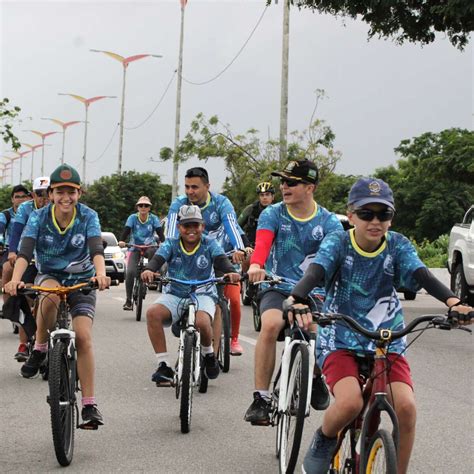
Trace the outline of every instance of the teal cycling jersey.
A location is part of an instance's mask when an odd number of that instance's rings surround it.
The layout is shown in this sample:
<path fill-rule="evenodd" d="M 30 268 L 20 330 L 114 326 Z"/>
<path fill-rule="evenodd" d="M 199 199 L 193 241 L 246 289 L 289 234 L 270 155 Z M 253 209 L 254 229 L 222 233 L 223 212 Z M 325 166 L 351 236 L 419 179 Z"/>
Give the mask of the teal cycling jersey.
<path fill-rule="evenodd" d="M 161 228 L 161 224 L 159 218 L 155 214 L 149 213 L 146 221 L 142 222 L 139 217 L 139 213 L 134 213 L 128 217 L 125 226 L 131 228 L 131 236 L 130 243 L 138 245 L 151 245 L 156 244 L 155 237 L 155 233 L 157 229 Z"/>
<path fill-rule="evenodd" d="M 156 254 L 164 258 L 168 265 L 168 275 L 173 278 L 189 281 L 192 280 L 206 280 L 215 276 L 213 264 L 216 258 L 224 255 L 224 251 L 216 241 L 203 236 L 199 245 L 193 252 L 187 252 L 184 247 L 180 239 L 168 239 L 161 245 Z M 165 287 L 165 292 L 184 298 L 188 296 L 189 292 L 189 286 L 179 284 L 174 282 Z M 206 294 L 216 300 L 217 296 L 215 285 L 211 285 L 199 288 L 197 294 Z"/>
<path fill-rule="evenodd" d="M 388 232 L 383 243 L 376 251 L 369 253 L 362 250 L 354 239 L 354 230 L 331 233 L 323 241 L 313 263 L 321 265 L 325 269 L 326 295 L 323 311 L 347 314 L 367 329 L 373 331 L 384 328 L 396 331 L 404 328 L 404 318 L 401 304 L 397 295 L 396 288 L 402 287 L 412 291 L 417 291 L 419 287 L 413 275 L 416 270 L 425 266 L 420 260 L 414 247 L 407 238 L 396 232 Z M 318 363 L 322 365 L 326 357 L 333 351 L 344 349 L 364 353 L 375 351 L 374 342 L 351 330 L 343 324 L 336 324 L 323 328 L 318 328 L 317 349 Z M 406 338 L 396 340 L 390 344 L 389 352 L 403 353 L 406 347 Z"/>
<path fill-rule="evenodd" d="M 27 222 L 32 212 L 37 209 L 36 204 L 34 200 L 30 200 L 21 204 L 18 208 L 16 213 L 14 217 L 11 222 L 10 230 L 8 238 L 9 248 L 9 252 L 17 252 L 20 242 L 22 233 Z"/>
<path fill-rule="evenodd" d="M 233 206 L 228 198 L 220 194 L 209 192 L 206 203 L 200 206 L 201 212 L 205 225 L 204 234 L 210 238 L 214 239 L 218 239 L 219 243 L 222 243 L 222 235 L 227 235 L 234 249 L 244 249 L 244 246 L 237 221 L 237 217 Z M 171 205 L 169 211 L 167 218 L 167 238 L 178 238 L 178 233 L 177 225 L 178 223 L 178 213 L 181 206 L 191 204 L 186 196 L 183 195 L 176 198 Z"/>
<path fill-rule="evenodd" d="M 80 280 L 84 280 L 94 276 L 95 272 L 94 266 L 91 260 L 88 245 L 88 239 L 95 237 L 101 237 L 101 232 L 99 220 L 97 213 L 85 205 L 78 203 L 75 208 L 75 214 L 71 222 L 66 229 L 61 230 L 58 225 L 54 216 L 54 205 L 50 204 L 32 213 L 23 232 L 22 238 L 32 238 L 35 242 L 35 260 L 39 273 L 48 274 L 58 279 L 61 284 L 71 285 Z"/>
<path fill-rule="evenodd" d="M 13 220 L 16 214 L 12 206 L 9 208 L 0 212 L 0 244 L 8 243 L 9 239 L 9 235 L 12 223 Z M 10 213 L 10 220 L 7 220 L 5 213 Z"/>
<path fill-rule="evenodd" d="M 264 268 L 270 274 L 296 281 L 300 280 L 319 248 L 324 237 L 334 231 L 342 230 L 342 226 L 336 215 L 315 203 L 314 213 L 308 219 L 299 219 L 291 215 L 284 203 L 279 203 L 267 207 L 260 215 L 257 232 L 261 230 L 267 230 L 272 232 L 274 236 L 272 247 Z M 293 287 L 291 283 L 280 283 L 273 287 L 289 293 Z M 314 294 L 324 295 L 323 288 L 313 290 Z"/>

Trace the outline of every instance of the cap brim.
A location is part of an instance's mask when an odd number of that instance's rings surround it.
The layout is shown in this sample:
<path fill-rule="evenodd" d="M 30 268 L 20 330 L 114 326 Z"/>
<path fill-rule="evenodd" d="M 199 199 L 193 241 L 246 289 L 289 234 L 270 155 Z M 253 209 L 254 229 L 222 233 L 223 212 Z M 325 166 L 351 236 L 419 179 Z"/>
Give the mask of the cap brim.
<path fill-rule="evenodd" d="M 394 210 L 395 210 L 395 208 L 394 204 L 386 200 L 379 198 L 365 198 L 348 204 L 355 207 L 356 208 L 358 208 L 367 204 L 383 204 L 389 207 Z"/>
<path fill-rule="evenodd" d="M 303 178 L 289 174 L 290 173 L 280 172 L 272 172 L 271 175 L 274 176 L 290 179 L 300 181 L 305 181 Z"/>
<path fill-rule="evenodd" d="M 76 183 L 68 182 L 63 182 L 59 183 L 56 183 L 50 184 L 50 188 L 52 189 L 65 186 L 72 187 L 77 189 L 81 189 L 81 186 Z"/>
<path fill-rule="evenodd" d="M 178 225 L 181 224 L 194 223 L 203 224 L 204 222 L 204 220 L 203 219 L 193 218 L 189 218 L 187 219 L 181 219 L 178 221 Z"/>

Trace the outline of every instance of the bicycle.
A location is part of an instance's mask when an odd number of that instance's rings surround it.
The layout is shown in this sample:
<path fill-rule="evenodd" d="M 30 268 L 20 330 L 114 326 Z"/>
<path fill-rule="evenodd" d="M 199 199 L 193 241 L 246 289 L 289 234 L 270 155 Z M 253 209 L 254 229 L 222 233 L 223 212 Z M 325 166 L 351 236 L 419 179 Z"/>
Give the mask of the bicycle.
<path fill-rule="evenodd" d="M 363 406 L 358 416 L 339 432 L 337 446 L 330 467 L 330 474 L 340 474 L 377 473 L 396 474 L 399 442 L 399 430 L 397 416 L 387 397 L 387 374 L 390 362 L 386 359 L 390 343 L 415 331 L 416 327 L 424 322 L 429 323 L 421 331 L 432 328 L 437 328 L 447 330 L 457 328 L 472 332 L 469 328 L 458 327 L 450 315 L 426 315 L 416 318 L 400 331 L 392 331 L 388 329 L 380 329 L 376 331 L 370 331 L 364 328 L 352 318 L 343 314 L 337 314 L 313 312 L 313 321 L 322 327 L 335 323 L 343 323 L 349 328 L 375 341 L 376 346 L 375 355 L 370 357 L 371 367 L 366 364 L 367 358 L 362 358 L 360 368 L 360 375 L 365 382 L 362 388 Z M 382 412 L 386 413 L 392 425 L 392 432 L 379 427 Z"/>
<path fill-rule="evenodd" d="M 311 394 L 315 361 L 314 353 L 316 334 L 306 332 L 294 324 L 289 327 L 288 323 L 284 329 L 284 347 L 282 353 L 280 366 L 274 378 L 271 400 L 270 426 L 276 426 L 276 456 L 279 461 L 279 473 L 293 473 L 298 459 L 304 425 L 305 418 L 309 416 Z M 257 285 L 267 283 L 273 286 L 279 283 L 293 283 L 288 279 L 269 275 L 266 280 L 253 283 Z M 282 317 L 287 321 L 285 312 Z M 281 341 L 281 336 L 277 339 Z"/>
<path fill-rule="evenodd" d="M 79 428 L 79 416 L 76 393 L 80 390 L 77 369 L 75 339 L 75 333 L 71 328 L 71 320 L 67 300 L 67 295 L 75 291 L 90 292 L 98 287 L 92 282 L 84 282 L 68 287 L 61 286 L 52 288 L 37 286 L 18 289 L 18 295 L 40 296 L 40 294 L 51 295 L 56 295 L 60 297 L 55 327 L 50 333 L 47 360 L 47 375 L 49 390 L 47 401 L 50 407 L 51 424 L 55 454 L 60 465 L 67 466 L 72 462 L 74 447 L 74 428 Z M 118 281 L 112 281 L 112 285 L 118 285 Z M 98 429 L 94 427 L 82 427 L 86 429 Z M 75 416 L 77 421 L 75 426 Z"/>
<path fill-rule="evenodd" d="M 147 291 L 147 284 L 141 280 L 140 276 L 145 267 L 145 262 L 144 262 L 146 251 L 151 248 L 157 248 L 157 245 L 147 245 L 127 244 L 126 247 L 129 248 L 136 248 L 140 253 L 140 257 L 136 267 L 136 273 L 133 286 L 132 295 L 132 306 L 135 306 L 136 317 L 136 321 L 141 321 L 142 310 L 143 306 L 143 300 L 145 299 Z"/>
<path fill-rule="evenodd" d="M 187 297 L 190 301 L 178 322 L 173 324 L 173 334 L 180 338 L 177 364 L 173 383 L 176 393 L 176 398 L 180 400 L 180 426 L 182 434 L 190 432 L 192 409 L 192 403 L 194 387 L 198 387 L 200 393 L 206 393 L 208 386 L 208 379 L 201 365 L 201 357 L 200 334 L 195 325 L 196 313 L 198 309 L 198 303 L 196 295 L 196 291 L 200 288 L 216 284 L 226 284 L 225 278 L 211 278 L 204 280 L 191 280 L 189 281 L 177 279 L 170 277 L 159 277 L 156 281 L 160 281 L 164 284 L 174 283 L 189 286 L 189 292 Z"/>
<path fill-rule="evenodd" d="M 218 299 L 217 303 L 221 310 L 221 318 L 222 322 L 221 327 L 220 343 L 217 355 L 220 366 L 223 372 L 226 373 L 230 371 L 230 352 L 231 330 L 231 325 L 229 303 L 224 294 L 224 286 L 219 284 L 217 289 L 218 293 Z"/>

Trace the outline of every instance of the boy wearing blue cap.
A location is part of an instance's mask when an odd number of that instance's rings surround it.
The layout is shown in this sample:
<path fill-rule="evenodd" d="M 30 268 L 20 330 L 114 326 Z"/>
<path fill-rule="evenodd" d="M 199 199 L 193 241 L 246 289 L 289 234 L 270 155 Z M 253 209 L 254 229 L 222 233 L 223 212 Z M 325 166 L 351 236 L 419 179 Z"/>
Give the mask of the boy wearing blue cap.
<path fill-rule="evenodd" d="M 384 328 L 396 331 L 404 328 L 404 319 L 401 305 L 395 289 L 402 286 L 416 292 L 421 286 L 450 308 L 456 306 L 456 312 L 466 315 L 473 309 L 460 304 L 460 300 L 434 277 L 420 260 L 414 247 L 408 239 L 399 233 L 389 231 L 395 212 L 393 194 L 388 184 L 379 179 L 361 178 L 352 187 L 349 194 L 348 217 L 355 228 L 348 231 L 339 231 L 327 235 L 304 276 L 292 291 L 287 303 L 296 309 L 304 309 L 307 296 L 314 286 L 327 282 L 327 291 L 323 311 L 343 313 L 352 317 L 364 326 L 373 330 Z M 328 330 L 318 330 L 317 349 L 318 361 L 336 401 L 325 412 L 322 426 L 318 429 L 304 460 L 304 472 L 315 474 L 327 473 L 336 445 L 338 432 L 358 415 L 363 403 L 361 393 L 358 368 L 355 358 L 356 353 L 374 354 L 373 344 L 362 336 L 354 337 L 350 331 L 340 325 Z M 415 437 L 416 410 L 409 364 L 403 355 L 406 349 L 406 339 L 400 339 L 391 344 L 388 357 L 392 364 L 388 379 L 400 430 L 400 440 L 398 456 L 398 474 L 406 473 Z M 301 325 L 308 325 L 311 317 L 310 312 L 297 317 Z M 465 322 L 471 322 L 468 315 Z"/>

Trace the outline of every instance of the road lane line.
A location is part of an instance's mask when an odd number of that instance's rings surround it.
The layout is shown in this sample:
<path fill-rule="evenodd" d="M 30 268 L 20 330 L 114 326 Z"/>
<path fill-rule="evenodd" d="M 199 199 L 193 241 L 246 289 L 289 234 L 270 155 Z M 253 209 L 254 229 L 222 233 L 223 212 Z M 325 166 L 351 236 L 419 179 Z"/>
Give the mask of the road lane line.
<path fill-rule="evenodd" d="M 243 341 L 253 346 L 255 346 L 257 342 L 255 339 L 239 334 L 239 340 Z"/>
<path fill-rule="evenodd" d="M 121 297 L 113 297 L 111 298 L 122 302 L 123 301 L 125 301 L 125 298 Z"/>

